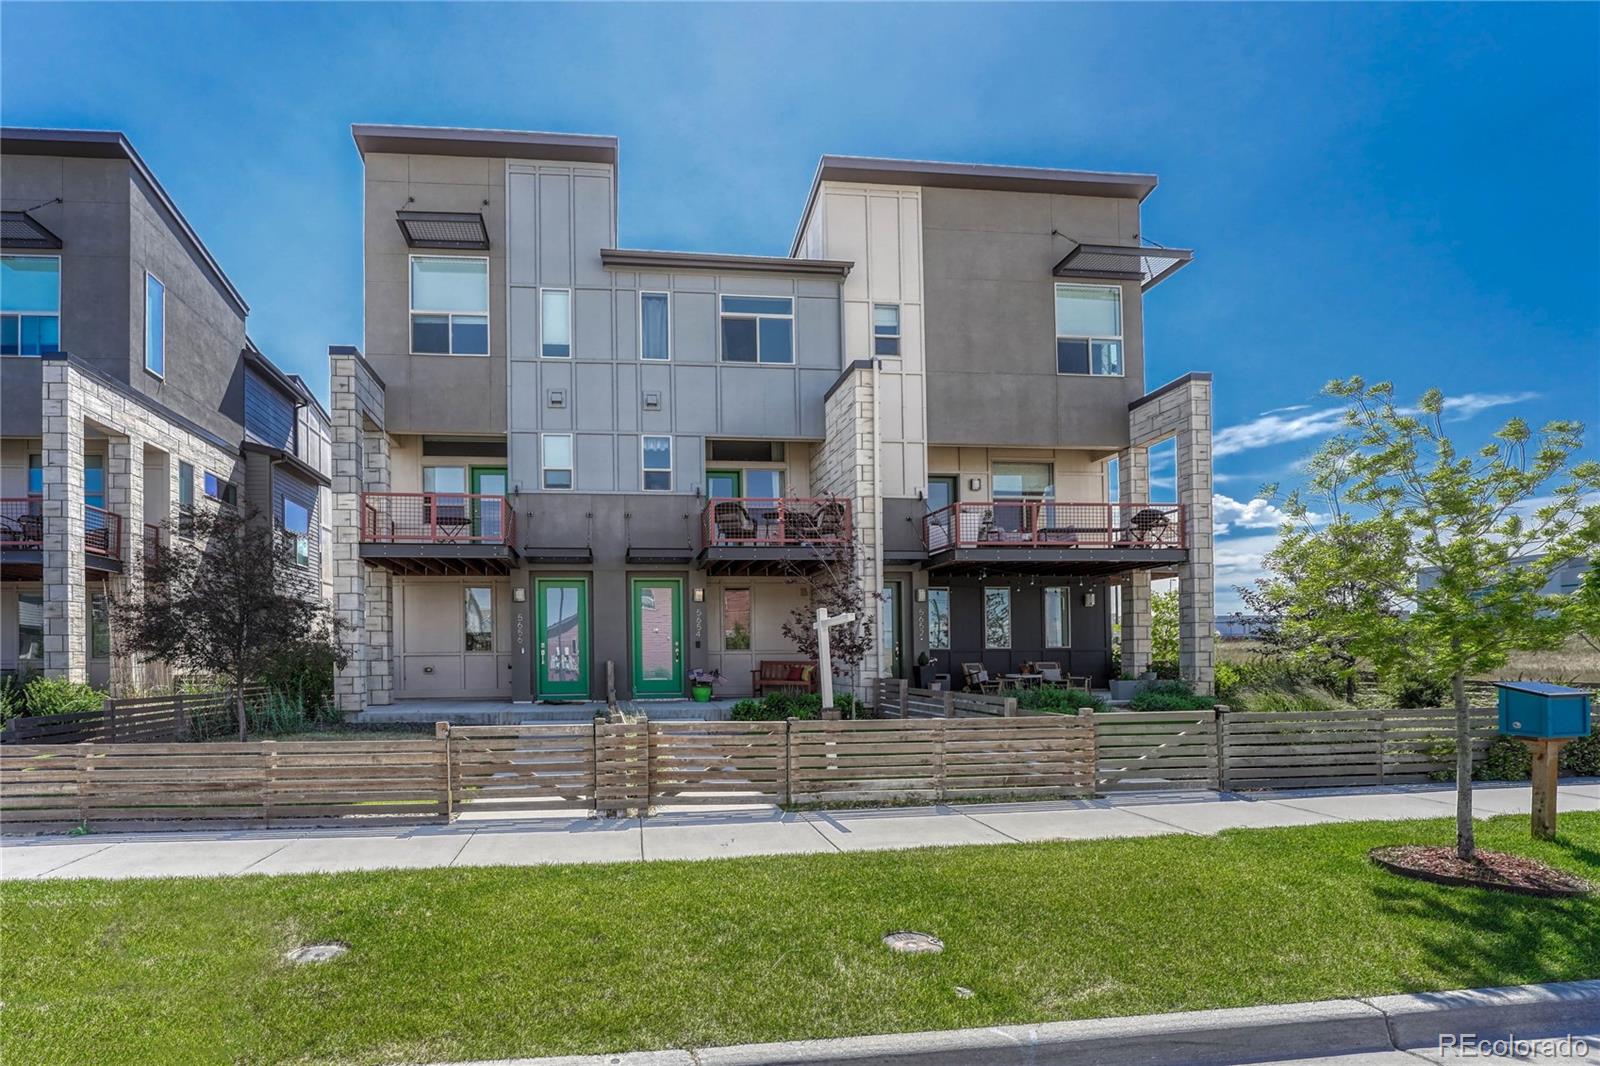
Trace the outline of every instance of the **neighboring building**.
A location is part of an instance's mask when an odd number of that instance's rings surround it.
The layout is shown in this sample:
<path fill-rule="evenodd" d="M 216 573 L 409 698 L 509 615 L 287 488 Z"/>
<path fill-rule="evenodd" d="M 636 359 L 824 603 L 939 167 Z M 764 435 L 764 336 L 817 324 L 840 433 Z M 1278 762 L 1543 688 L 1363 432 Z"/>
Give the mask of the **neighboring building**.
<path fill-rule="evenodd" d="M 1585 575 L 1590 568 L 1591 562 L 1587 556 L 1572 559 L 1553 569 L 1540 592 L 1544 596 L 1573 595 L 1578 591 Z M 1418 574 L 1418 589 L 1423 592 L 1437 584 L 1440 570 L 1430 567 L 1421 569 Z M 1512 565 L 1520 568 L 1534 563 L 1544 558 L 1543 553 L 1515 560 Z"/>
<path fill-rule="evenodd" d="M 328 456 L 326 420 L 302 381 L 284 376 L 247 340 L 247 304 L 126 138 L 117 132 L 4 128 L 0 141 L 0 478 L 0 670 L 134 686 L 155 682 L 154 672 L 111 661 L 107 603 L 141 581 L 145 559 L 183 531 L 182 513 L 202 506 L 246 506 L 292 531 L 305 524 L 307 566 L 318 566 L 327 512 Z"/>
<path fill-rule="evenodd" d="M 864 676 L 905 675 L 924 650 L 958 680 L 967 661 L 1001 674 L 1044 659 L 1104 685 L 1112 662 L 1111 596 L 1120 596 L 1125 670 L 1149 662 L 1150 573 L 1178 575 L 1183 673 L 1205 689 L 1212 681 L 1210 374 L 1196 373 L 1146 392 L 1142 294 L 1187 262 L 1190 253 L 1141 245 L 1140 205 L 1157 183 L 1149 176 L 831 157 L 822 159 L 789 257 L 663 252 L 619 247 L 617 141 L 599 136 L 359 125 L 352 131 L 365 166 L 366 351 L 331 347 L 335 606 L 364 638 L 338 686 L 345 710 L 412 697 L 579 699 L 604 696 L 609 661 L 620 697 L 681 696 L 690 669 L 721 669 L 720 694 L 745 693 L 761 660 L 796 658 L 780 629 L 803 595 L 785 576 L 851 544 L 859 580 L 881 594 L 882 633 Z M 1150 502 L 1148 448 L 1177 438 L 1177 501 Z"/>

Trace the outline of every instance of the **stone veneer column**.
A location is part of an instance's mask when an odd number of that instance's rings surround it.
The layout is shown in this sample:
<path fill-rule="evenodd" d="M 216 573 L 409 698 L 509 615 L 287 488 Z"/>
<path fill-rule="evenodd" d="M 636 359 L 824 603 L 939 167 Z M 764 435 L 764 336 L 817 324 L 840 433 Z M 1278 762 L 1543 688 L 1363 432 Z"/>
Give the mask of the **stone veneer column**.
<path fill-rule="evenodd" d="M 877 597 L 883 586 L 881 547 L 881 498 L 876 377 L 876 366 L 870 361 L 860 361 L 846 370 L 825 401 L 825 442 L 813 455 L 812 482 L 814 491 L 846 497 L 851 503 L 855 553 L 855 577 L 868 594 L 864 609 L 871 612 L 875 638 L 871 652 L 863 662 L 853 690 L 857 696 L 867 697 L 874 679 L 889 674 L 888 650 L 877 631 L 880 613 Z"/>
<path fill-rule="evenodd" d="M 105 491 L 107 509 L 122 517 L 119 546 L 123 569 L 121 577 L 111 582 L 112 594 L 118 597 L 126 596 L 143 586 L 144 564 L 143 519 L 144 511 L 144 438 L 131 428 L 124 436 L 112 436 L 108 441 Z M 144 673 L 136 657 L 124 657 L 113 654 L 111 681 L 114 696 L 142 686 Z"/>
<path fill-rule="evenodd" d="M 389 574 L 370 567 L 360 558 L 362 512 L 360 494 L 365 491 L 386 491 L 389 483 L 387 438 L 383 431 L 383 386 L 353 347 L 335 346 L 329 348 L 332 449 L 333 590 L 335 615 L 345 624 L 345 639 L 351 642 L 349 663 L 335 678 L 335 704 L 346 713 L 358 712 L 370 703 L 389 703 L 392 689 L 389 595 Z"/>
<path fill-rule="evenodd" d="M 43 497 L 41 504 L 43 532 L 42 571 L 45 675 L 80 682 L 88 681 L 88 618 L 86 588 L 83 481 L 84 473 L 84 428 L 80 401 L 76 391 L 73 372 L 65 360 L 46 360 L 42 365 Z"/>
<path fill-rule="evenodd" d="M 1130 570 L 1122 575 L 1119 587 L 1119 613 L 1121 666 L 1123 673 L 1136 676 L 1146 671 L 1151 663 L 1151 580 L 1149 570 Z M 1148 449 L 1143 446 L 1134 446 L 1120 452 L 1118 457 L 1119 501 L 1145 501 L 1149 494 L 1149 466 Z"/>
<path fill-rule="evenodd" d="M 1130 411 L 1130 437 L 1133 448 L 1144 449 L 1169 437 L 1176 438 L 1178 499 L 1184 508 L 1187 561 L 1179 567 L 1179 672 L 1201 692 L 1210 693 L 1214 679 L 1214 563 L 1212 517 L 1211 374 L 1191 374 L 1150 394 Z"/>

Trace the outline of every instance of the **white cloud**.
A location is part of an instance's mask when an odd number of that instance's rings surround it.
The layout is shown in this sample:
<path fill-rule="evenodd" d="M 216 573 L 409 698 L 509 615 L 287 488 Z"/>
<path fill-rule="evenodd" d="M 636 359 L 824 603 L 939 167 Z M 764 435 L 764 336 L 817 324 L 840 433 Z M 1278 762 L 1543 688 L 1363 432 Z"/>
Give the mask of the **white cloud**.
<path fill-rule="evenodd" d="M 1294 404 L 1270 409 L 1259 413 L 1264 416 L 1268 415 L 1289 413 L 1309 409 L 1310 404 Z"/>
<path fill-rule="evenodd" d="M 1280 538 L 1276 533 L 1234 537 L 1217 541 L 1214 548 L 1215 588 L 1218 613 L 1240 610 L 1241 602 L 1235 590 L 1235 586 L 1251 586 L 1263 573 L 1263 559 L 1277 544 Z"/>
<path fill-rule="evenodd" d="M 1312 411 L 1306 404 L 1268 410 L 1251 421 L 1217 430 L 1213 442 L 1214 457 L 1221 457 L 1260 447 L 1332 435 L 1344 428 L 1344 408 L 1326 408 Z M 1445 398 L 1445 416 L 1453 421 L 1463 421 L 1492 408 L 1527 402 L 1538 397 L 1538 392 L 1471 393 Z M 1404 408 L 1413 414 L 1415 408 Z"/>
<path fill-rule="evenodd" d="M 1246 529 L 1277 529 L 1290 519 L 1284 511 L 1263 499 L 1240 501 L 1221 494 L 1214 494 L 1212 499 L 1214 532 L 1218 536 L 1227 534 L 1235 527 Z"/>

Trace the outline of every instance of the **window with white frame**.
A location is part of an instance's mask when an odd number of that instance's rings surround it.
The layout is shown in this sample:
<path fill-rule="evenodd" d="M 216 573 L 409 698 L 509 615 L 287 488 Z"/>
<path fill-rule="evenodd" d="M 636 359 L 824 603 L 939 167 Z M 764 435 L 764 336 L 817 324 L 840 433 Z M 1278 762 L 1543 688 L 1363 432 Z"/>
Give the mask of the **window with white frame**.
<path fill-rule="evenodd" d="M 927 595 L 928 627 L 928 638 L 930 650 L 948 650 L 950 646 L 950 593 L 948 588 L 929 588 Z"/>
<path fill-rule="evenodd" d="M 541 308 L 540 329 L 541 355 L 548 358 L 570 358 L 572 354 L 571 323 L 571 292 L 564 289 L 542 289 L 541 294 Z"/>
<path fill-rule="evenodd" d="M 1058 373 L 1109 376 L 1120 376 L 1124 373 L 1121 306 L 1121 289 L 1116 286 L 1057 284 L 1055 288 L 1056 347 Z"/>
<path fill-rule="evenodd" d="M 147 272 L 146 277 L 144 337 L 144 364 L 147 371 L 159 377 L 165 377 L 165 287 L 163 282 L 153 274 Z"/>
<path fill-rule="evenodd" d="M 447 256 L 411 256 L 410 264 L 411 353 L 426 355 L 487 355 L 489 351 L 489 268 L 487 258 Z"/>
<path fill-rule="evenodd" d="M 665 292 L 640 292 L 640 358 L 644 360 L 664 361 L 670 359 L 670 295 Z"/>
<path fill-rule="evenodd" d="M 1012 612 L 1011 589 L 1006 587 L 984 589 L 984 625 L 985 649 L 1009 649 L 1012 645 Z"/>
<path fill-rule="evenodd" d="M 55 256 L 0 255 L 0 355 L 36 356 L 59 351 L 60 299 L 60 258 Z"/>
<path fill-rule="evenodd" d="M 310 510 L 300 503 L 286 497 L 282 503 L 282 523 L 284 534 L 291 540 L 295 563 L 303 567 L 309 565 Z"/>
<path fill-rule="evenodd" d="M 642 487 L 644 491 L 672 491 L 672 438 L 668 436 L 643 436 L 641 444 L 642 462 Z"/>
<path fill-rule="evenodd" d="M 1071 619 L 1070 614 L 1071 602 L 1070 589 L 1063 587 L 1045 587 L 1044 592 L 1044 612 L 1045 634 L 1044 646 L 1051 649 L 1071 647 Z"/>
<path fill-rule="evenodd" d="M 547 490 L 571 490 L 574 483 L 573 434 L 541 434 L 541 474 L 543 488 Z"/>
<path fill-rule="evenodd" d="M 874 354 L 878 356 L 899 356 L 901 339 L 900 308 L 899 304 L 874 304 L 873 312 Z"/>
<path fill-rule="evenodd" d="M 724 295 L 720 299 L 722 348 L 722 360 L 726 362 L 749 363 L 790 364 L 794 362 L 794 311 L 792 298 L 740 296 Z"/>

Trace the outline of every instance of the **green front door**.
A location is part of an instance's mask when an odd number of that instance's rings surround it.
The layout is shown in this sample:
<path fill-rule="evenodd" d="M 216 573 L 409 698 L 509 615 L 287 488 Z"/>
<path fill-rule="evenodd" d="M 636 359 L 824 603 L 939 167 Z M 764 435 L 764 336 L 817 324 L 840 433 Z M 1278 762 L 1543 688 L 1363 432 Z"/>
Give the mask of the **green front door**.
<path fill-rule="evenodd" d="M 473 502 L 473 534 L 489 542 L 503 541 L 505 521 L 502 511 L 505 504 L 476 498 Z M 477 496 L 505 497 L 508 485 L 507 468 L 502 466 L 496 467 L 476 467 L 471 467 L 471 493 Z"/>
<path fill-rule="evenodd" d="M 682 580 L 675 578 L 634 578 L 632 582 L 632 608 L 633 688 L 635 696 L 682 696 L 684 678 L 682 652 Z"/>
<path fill-rule="evenodd" d="M 589 695 L 588 583 L 583 579 L 541 579 L 535 580 L 536 602 L 536 633 L 538 656 L 536 695 L 542 698 L 585 698 Z"/>
<path fill-rule="evenodd" d="M 707 496 L 712 499 L 736 499 L 742 496 L 742 480 L 740 471 L 712 470 L 707 472 Z"/>

